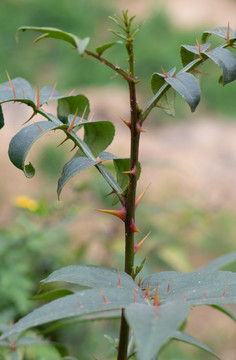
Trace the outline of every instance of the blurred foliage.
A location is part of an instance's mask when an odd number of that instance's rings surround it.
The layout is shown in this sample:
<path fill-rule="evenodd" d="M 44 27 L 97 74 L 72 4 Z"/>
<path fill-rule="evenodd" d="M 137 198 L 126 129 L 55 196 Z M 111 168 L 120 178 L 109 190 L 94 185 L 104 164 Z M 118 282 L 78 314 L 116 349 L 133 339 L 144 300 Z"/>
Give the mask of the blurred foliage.
<path fill-rule="evenodd" d="M 61 43 L 57 41 L 46 40 L 41 44 L 35 45 L 33 41 L 36 37 L 35 34 L 20 34 L 18 46 L 15 41 L 14 36 L 18 27 L 26 25 L 57 27 L 76 34 L 82 38 L 88 36 L 92 39 L 89 47 L 93 49 L 98 45 L 114 39 L 113 35 L 106 30 L 114 26 L 107 16 L 117 11 L 114 7 L 114 3 L 107 0 L 78 0 L 53 0 L 49 2 L 45 0 L 2 0 L 0 4 L 0 21 L 4 31 L 0 36 L 0 47 L 5 50 L 0 52 L 0 79 L 2 83 L 6 78 L 5 73 L 6 67 L 12 79 L 20 75 L 36 85 L 42 86 L 46 84 L 53 86 L 57 81 L 59 90 L 70 90 L 77 87 L 94 86 L 111 83 L 120 86 L 124 82 L 118 77 L 111 80 L 112 71 L 108 71 L 100 64 L 90 59 L 83 61 L 75 51 L 66 51 L 70 45 Z M 149 81 L 153 72 L 160 72 L 162 66 L 166 72 L 176 65 L 178 71 L 181 67 L 179 49 L 181 44 L 195 45 L 196 33 L 200 36 L 202 29 L 185 30 L 177 29 L 173 26 L 164 11 L 153 11 L 151 17 L 146 20 L 137 36 L 135 45 L 136 49 L 136 66 L 137 74 L 144 83 L 144 93 L 140 95 L 144 98 L 149 91 L 149 97 L 152 96 Z M 197 111 L 201 113 L 201 108 L 214 113 L 220 112 L 225 115 L 231 116 L 235 115 L 235 100 L 232 94 L 232 84 L 227 85 L 223 90 L 216 86 L 217 76 L 211 77 L 212 69 L 206 65 L 203 69 L 211 76 L 202 79 L 203 83 L 202 90 L 204 102 Z M 118 65 L 126 67 L 126 53 L 121 45 L 116 45 L 108 54 L 108 58 L 114 62 L 123 52 L 123 61 Z M 183 102 L 177 108 L 177 117 L 184 116 L 185 112 Z M 166 118 L 164 112 L 162 117 Z"/>

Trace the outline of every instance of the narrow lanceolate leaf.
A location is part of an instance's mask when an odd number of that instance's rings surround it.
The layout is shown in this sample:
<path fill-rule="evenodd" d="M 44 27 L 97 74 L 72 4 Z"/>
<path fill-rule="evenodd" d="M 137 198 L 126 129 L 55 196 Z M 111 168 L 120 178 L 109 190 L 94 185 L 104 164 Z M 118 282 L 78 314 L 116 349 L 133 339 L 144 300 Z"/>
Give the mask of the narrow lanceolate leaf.
<path fill-rule="evenodd" d="M 78 317 L 79 322 L 79 316 L 97 312 L 103 312 L 107 310 L 113 310 L 123 308 L 132 303 L 133 303 L 133 293 L 132 289 L 128 290 L 117 287 L 118 288 L 107 288 L 86 290 L 72 295 L 69 295 L 46 304 L 30 313 L 21 319 L 0 337 L 1 340 L 14 334 L 18 334 L 30 328 L 58 320 L 67 318 Z M 139 293 L 136 293 L 137 302 L 141 303 L 145 303 Z M 105 302 L 101 294 L 101 291 L 107 301 Z"/>
<path fill-rule="evenodd" d="M 4 124 L 4 118 L 1 105 L 0 106 L 0 129 L 3 128 Z"/>
<path fill-rule="evenodd" d="M 220 67 L 222 71 L 222 75 L 219 80 L 219 83 L 222 85 L 228 84 L 236 79 L 236 58 L 231 51 L 228 50 L 220 47 L 218 47 L 208 52 L 204 52 L 205 55 L 213 61 L 216 65 Z"/>
<path fill-rule="evenodd" d="M 54 272 L 41 282 L 48 283 L 60 281 L 86 286 L 94 288 L 116 288 L 120 283 L 120 287 L 125 289 L 138 289 L 137 284 L 133 280 L 131 276 L 122 271 L 118 271 L 117 269 L 97 266 L 89 265 L 81 266 L 71 265 L 73 266 L 68 266 Z"/>
<path fill-rule="evenodd" d="M 89 38 L 81 39 L 77 36 L 73 34 L 66 32 L 56 28 L 46 27 L 41 27 L 23 26 L 18 29 L 17 32 L 16 37 L 20 31 L 34 31 L 38 32 L 43 33 L 43 35 L 38 37 L 35 41 L 36 42 L 46 38 L 52 38 L 68 42 L 69 43 L 78 50 L 79 54 L 83 55 L 86 48 L 88 44 L 90 39 Z"/>
<path fill-rule="evenodd" d="M 89 100 L 83 95 L 71 95 L 58 100 L 57 115 L 60 120 L 64 123 L 68 123 L 68 116 L 71 114 L 75 114 L 77 110 L 77 113 L 78 117 L 81 117 L 84 113 L 84 119 L 87 119 L 90 111 Z"/>
<path fill-rule="evenodd" d="M 192 113 L 196 108 L 200 101 L 200 89 L 197 81 L 193 75 L 189 73 L 179 73 L 173 78 L 165 78 L 165 80 L 174 90 L 180 94 L 189 105 L 191 109 Z"/>
<path fill-rule="evenodd" d="M 25 162 L 26 157 L 30 149 L 34 143 L 38 139 L 49 131 L 59 129 L 64 127 L 66 125 L 55 125 L 55 123 L 45 121 L 41 121 L 30 125 L 24 128 L 15 135 L 12 139 L 9 145 L 9 156 L 12 163 L 19 169 L 24 171 L 26 177 L 33 177 L 35 173 L 35 170 L 32 164 L 30 163 L 26 165 Z"/>
<path fill-rule="evenodd" d="M 117 44 L 123 44 L 123 42 L 121 41 L 115 41 L 117 42 L 113 42 L 105 44 L 96 48 L 96 50 L 97 54 L 101 56 L 106 50 L 113 46 Z"/>
<path fill-rule="evenodd" d="M 197 271 L 213 271 L 218 270 L 234 262 L 236 262 L 236 250 L 235 252 L 229 253 L 225 255 L 223 255 L 215 259 L 206 265 L 199 268 Z"/>
<path fill-rule="evenodd" d="M 182 300 L 190 305 L 220 305 L 236 303 L 236 273 L 225 271 L 200 271 L 189 273 L 169 272 L 161 272 L 150 276 L 142 282 L 141 287 L 145 288 L 150 280 L 151 297 L 154 295 L 157 282 L 159 285 L 159 291 L 160 299 L 166 302 L 183 299 Z M 169 285 L 169 292 L 166 291 Z M 170 286 L 169 284 L 169 280 L 171 277 Z"/>
<path fill-rule="evenodd" d="M 221 27 L 215 28 L 211 30 L 204 31 L 202 35 L 202 41 L 204 42 L 208 41 L 209 37 L 212 35 L 214 35 L 222 38 L 225 40 L 229 40 L 227 39 L 228 37 L 230 41 L 232 41 L 236 40 L 236 30 L 234 33 L 233 31 L 230 27 L 226 27 L 222 26 Z"/>
<path fill-rule="evenodd" d="M 167 343 L 173 336 L 178 328 L 188 315 L 189 311 L 189 306 L 183 302 L 174 302 L 161 305 L 158 307 L 139 304 L 132 304 L 125 308 L 125 315 L 128 322 L 134 332 L 135 341 L 137 346 L 137 356 L 139 360 L 151 360 L 156 355 L 163 345 Z"/>
<path fill-rule="evenodd" d="M 181 331 L 179 331 L 177 330 L 172 338 L 172 339 L 187 343 L 188 344 L 192 345 L 207 352 L 218 359 L 220 359 L 221 358 L 206 345 L 193 337 Z"/>

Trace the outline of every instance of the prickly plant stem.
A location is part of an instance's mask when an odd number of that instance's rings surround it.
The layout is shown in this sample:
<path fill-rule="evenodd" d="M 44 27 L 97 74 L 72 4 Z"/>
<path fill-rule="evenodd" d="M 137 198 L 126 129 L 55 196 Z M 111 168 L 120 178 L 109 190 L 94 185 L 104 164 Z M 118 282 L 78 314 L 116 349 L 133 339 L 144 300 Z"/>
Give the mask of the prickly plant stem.
<path fill-rule="evenodd" d="M 129 175 L 129 183 L 125 203 L 126 211 L 127 211 L 125 223 L 125 272 L 131 275 L 134 264 L 134 232 L 132 231 L 131 224 L 132 219 L 135 219 L 135 202 L 137 182 L 137 172 Z M 130 170 L 138 167 L 138 163 L 139 143 L 140 133 L 137 129 L 137 125 L 139 121 L 139 115 L 136 97 L 136 92 L 135 81 L 128 81 L 130 101 L 130 130 L 131 136 L 130 159 Z M 122 311 L 120 330 L 120 334 L 118 352 L 117 360 L 127 360 L 127 355 L 129 336 L 129 327 L 124 315 L 124 311 Z M 127 40 L 126 47 L 128 55 L 129 67 L 129 76 L 133 79 L 135 78 L 134 69 L 133 39 L 130 36 L 130 30 L 128 22 L 124 21 L 127 31 Z"/>

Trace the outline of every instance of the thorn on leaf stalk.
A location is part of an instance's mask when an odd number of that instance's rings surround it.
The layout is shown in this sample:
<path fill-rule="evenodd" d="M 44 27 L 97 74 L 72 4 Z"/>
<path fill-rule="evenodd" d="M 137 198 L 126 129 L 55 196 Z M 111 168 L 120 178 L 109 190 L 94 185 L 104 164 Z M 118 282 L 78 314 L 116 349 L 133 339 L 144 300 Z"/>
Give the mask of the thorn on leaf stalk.
<path fill-rule="evenodd" d="M 7 71 L 6 69 L 6 72 L 10 86 L 13 92 L 13 95 L 15 99 L 17 98 L 15 90 L 13 84 Z"/>
<path fill-rule="evenodd" d="M 120 273 L 119 268 L 118 270 L 118 287 L 121 288 L 121 284 Z"/>
<path fill-rule="evenodd" d="M 77 108 L 74 116 L 70 126 L 69 127 L 67 131 L 70 132 L 73 130 L 74 123 L 77 115 L 78 109 L 79 108 Z"/>
<path fill-rule="evenodd" d="M 141 246 L 147 238 L 151 233 L 150 231 L 135 247 L 134 245 L 134 255 L 135 255 Z"/>
<path fill-rule="evenodd" d="M 92 354 L 92 355 L 95 360 L 99 360 L 96 356 Z"/>
<path fill-rule="evenodd" d="M 133 291 L 134 303 L 138 303 L 137 302 L 136 292 L 134 288 L 133 287 Z"/>
<path fill-rule="evenodd" d="M 169 280 L 166 292 L 168 294 L 170 291 L 171 277 L 170 275 Z"/>
<path fill-rule="evenodd" d="M 61 146 L 63 144 L 68 140 L 70 139 L 67 137 L 58 145 L 57 146 L 57 147 Z"/>
<path fill-rule="evenodd" d="M 108 304 L 108 302 L 106 298 L 101 289 L 99 289 L 99 291 L 102 297 L 105 304 Z"/>
<path fill-rule="evenodd" d="M 125 222 L 126 216 L 126 209 L 124 206 L 123 208 L 116 210 L 108 210 L 96 209 L 96 211 L 97 211 L 113 215 L 119 218 L 123 221 Z"/>
<path fill-rule="evenodd" d="M 209 76 L 210 75 L 197 69 L 193 69 L 192 71 L 196 73 L 197 73 Z"/>
<path fill-rule="evenodd" d="M 159 307 L 159 301 L 158 292 L 158 288 L 159 284 L 157 283 L 155 291 L 154 299 L 153 304 L 153 306 L 158 307 Z"/>
<path fill-rule="evenodd" d="M 141 287 L 142 279 L 142 277 L 139 277 L 138 284 L 139 287 Z"/>
<path fill-rule="evenodd" d="M 200 59 L 204 59 L 203 58 L 201 54 L 201 47 L 200 42 L 197 38 L 196 42 L 198 49 Z"/>
<path fill-rule="evenodd" d="M 130 224 L 130 227 L 131 233 L 137 232 L 140 233 L 142 232 L 138 229 L 137 228 L 135 224 L 133 217 Z"/>
<path fill-rule="evenodd" d="M 161 69 L 166 78 L 169 78 L 168 74 L 167 74 L 163 68 L 162 66 Z"/>
<path fill-rule="evenodd" d="M 151 184 L 151 182 L 139 196 L 136 200 L 135 203 L 135 207 L 136 209 L 139 204 L 141 200 L 145 194 Z"/>
<path fill-rule="evenodd" d="M 53 98 L 54 93 L 57 85 L 57 81 L 54 86 L 51 94 L 49 98 L 51 98 L 49 99 Z"/>
<path fill-rule="evenodd" d="M 144 297 L 144 299 L 149 299 L 149 294 L 150 280 L 149 281 L 147 285 L 146 291 Z"/>
<path fill-rule="evenodd" d="M 161 106 L 157 104 L 156 103 L 155 107 L 160 108 L 165 110 L 169 109 L 168 108 Z"/>
<path fill-rule="evenodd" d="M 227 283 L 224 289 L 223 293 L 221 297 L 223 300 L 225 297 L 226 292 L 228 285 Z"/>
<path fill-rule="evenodd" d="M 111 195 L 115 194 L 117 193 L 113 190 L 108 194 L 103 197 L 107 197 Z"/>
<path fill-rule="evenodd" d="M 83 306 L 77 299 L 76 302 L 80 308 L 83 308 Z"/>
<path fill-rule="evenodd" d="M 35 122 L 33 123 L 38 127 L 41 132 L 44 132 L 42 128 Z"/>

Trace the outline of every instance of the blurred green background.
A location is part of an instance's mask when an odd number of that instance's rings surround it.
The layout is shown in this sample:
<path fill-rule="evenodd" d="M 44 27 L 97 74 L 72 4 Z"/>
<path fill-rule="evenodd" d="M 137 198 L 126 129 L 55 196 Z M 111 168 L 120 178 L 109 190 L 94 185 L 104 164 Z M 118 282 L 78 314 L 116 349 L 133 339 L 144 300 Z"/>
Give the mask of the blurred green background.
<path fill-rule="evenodd" d="M 35 210 L 15 204 L 11 193 L 7 194 L 7 184 L 0 180 L 0 198 L 2 214 L 0 233 L 0 324 L 6 324 L 15 321 L 36 306 L 35 302 L 28 299 L 37 292 L 40 280 L 59 267 L 77 263 L 93 263 L 123 268 L 123 246 L 122 239 L 123 229 L 119 223 L 94 212 L 94 208 L 110 208 L 111 200 L 104 197 L 109 190 L 95 171 L 84 174 L 72 184 L 60 204 L 56 200 L 56 182 L 71 146 L 56 148 L 57 142 L 49 140 L 36 150 L 35 165 L 39 172 L 38 182 L 32 180 L 29 193 L 25 190 L 16 195 L 33 196 L 37 204 Z M 92 59 L 80 59 L 77 53 L 68 44 L 48 39 L 34 45 L 35 33 L 19 34 L 19 41 L 17 45 L 14 37 L 18 27 L 26 25 L 58 27 L 83 37 L 91 37 L 89 48 L 93 49 L 97 46 L 113 40 L 115 36 L 106 30 L 114 26 L 107 16 L 119 13 L 122 3 L 106 0 L 0 0 L 0 22 L 1 26 L 0 41 L 0 83 L 7 81 L 5 69 L 12 77 L 24 77 L 35 86 L 54 85 L 57 81 L 57 90 L 64 92 L 75 88 L 78 90 L 113 85 L 125 92 L 126 88 L 120 78 L 110 79 L 113 73 Z M 153 271 L 172 269 L 180 271 L 190 271 L 218 255 L 235 250 L 235 209 L 218 205 L 214 207 L 203 201 L 199 203 L 182 193 L 174 184 L 161 193 L 154 204 L 152 195 L 144 201 L 137 214 L 137 220 L 143 235 L 152 230 L 150 239 L 137 255 L 137 264 L 147 257 L 147 263 L 143 271 L 143 277 Z M 138 22 L 145 22 L 135 41 L 136 71 L 143 83 L 139 95 L 144 103 L 151 96 L 150 79 L 153 72 L 160 72 L 162 66 L 167 71 L 175 65 L 180 70 L 179 48 L 181 44 L 193 45 L 207 27 L 200 23 L 192 27 L 177 27 L 162 1 L 150 1 L 150 10 L 142 13 L 138 7 L 142 2 L 127 1 L 123 4 L 134 12 L 137 4 Z M 55 330 L 50 334 L 52 341 L 60 341 L 69 345 L 70 353 L 81 359 L 92 359 L 91 352 L 101 359 L 115 359 L 115 351 L 102 334 L 106 333 L 118 337 L 118 321 L 82 324 Z M 202 101 L 195 116 L 221 117 L 225 123 L 235 121 L 235 83 L 220 88 L 217 83 L 220 72 L 213 66 L 206 65 L 203 70 L 210 75 L 202 78 Z M 232 349 L 232 356 L 227 354 L 227 360 L 233 360 L 235 348 L 232 326 L 229 320 L 213 313 L 209 316 L 215 321 L 213 329 L 209 324 L 202 324 L 203 315 L 196 316 L 189 328 L 196 337 L 203 340 L 217 352 L 224 355 L 226 351 L 225 347 Z M 159 360 L 190 359 L 211 359 L 211 356 L 186 346 L 175 343 L 163 350 Z M 58 350 L 47 347 L 32 347 L 21 357 L 25 360 L 41 359 L 60 359 Z M 161 127 L 176 121 L 189 121 L 189 109 L 178 99 L 176 120 L 169 118 L 163 112 L 159 113 Z M 126 55 L 122 46 L 118 45 L 106 54 L 110 60 L 120 59 L 118 65 L 126 67 Z M 149 129 L 153 135 L 158 134 L 159 128 L 154 122 Z M 10 350 L 0 350 L 0 359 L 7 359 Z M 7 172 L 6 161 L 1 164 Z M 22 180 L 23 175 L 15 173 L 18 178 Z M 228 25 L 224 22 L 217 25 Z M 227 344 L 223 348 L 220 343 Z"/>

